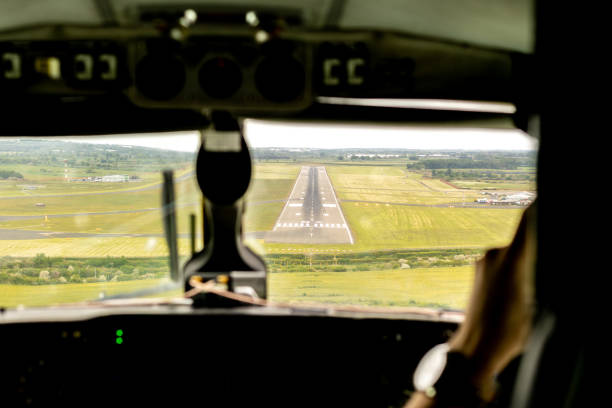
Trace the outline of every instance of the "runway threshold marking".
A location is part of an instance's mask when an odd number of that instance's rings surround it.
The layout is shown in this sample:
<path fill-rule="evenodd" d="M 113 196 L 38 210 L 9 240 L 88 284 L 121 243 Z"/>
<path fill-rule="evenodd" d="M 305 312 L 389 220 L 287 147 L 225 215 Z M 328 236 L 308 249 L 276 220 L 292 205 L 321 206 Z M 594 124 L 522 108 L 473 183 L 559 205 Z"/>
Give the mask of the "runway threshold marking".
<path fill-rule="evenodd" d="M 293 186 L 289 196 L 278 219 L 280 220 L 289 206 L 291 198 L 294 196 L 294 193 L 298 184 L 298 182 L 301 176 L 305 171 L 305 166 L 302 166 L 300 172 L 296 178 L 296 179 Z M 274 231 L 276 230 L 276 226 L 273 230 Z"/>
<path fill-rule="evenodd" d="M 287 199 L 275 225 L 272 231 L 292 229 L 310 228 L 309 234 L 312 238 L 314 229 L 345 229 L 350 244 L 354 244 L 354 240 L 345 217 L 340 206 L 331 182 L 325 167 L 302 166 L 302 167 L 295 181 L 288 199 Z M 328 218 L 330 215 L 329 211 L 337 210 L 343 223 L 325 223 L 319 220 L 315 220 L 313 216 L 314 206 L 311 206 L 311 220 L 304 219 L 297 222 L 279 222 L 288 216 L 288 208 L 296 208 L 305 207 L 303 202 L 298 203 L 294 202 L 305 197 L 298 198 L 296 194 L 296 190 L 298 186 L 302 189 L 315 189 L 314 181 L 305 188 L 303 184 L 308 181 L 302 178 L 310 175 L 313 168 L 314 167 L 315 177 L 320 176 L 326 179 L 328 184 L 327 188 L 317 188 L 320 200 L 320 205 L 323 210 L 323 217 Z M 297 216 L 303 215 L 303 212 L 295 212 L 295 210 L 291 213 Z M 300 192 L 303 196 L 307 191 L 298 190 Z M 313 200 L 315 191 L 311 191 Z M 330 194 L 326 193 L 328 189 Z"/>

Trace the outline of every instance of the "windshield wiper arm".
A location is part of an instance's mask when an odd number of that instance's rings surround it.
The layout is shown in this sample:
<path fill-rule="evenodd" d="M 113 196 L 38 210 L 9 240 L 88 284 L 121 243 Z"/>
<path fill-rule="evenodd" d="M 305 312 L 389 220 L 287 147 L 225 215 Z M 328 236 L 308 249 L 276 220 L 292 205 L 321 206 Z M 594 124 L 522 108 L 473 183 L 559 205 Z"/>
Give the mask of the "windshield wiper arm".
<path fill-rule="evenodd" d="M 175 208 L 175 199 L 173 175 L 173 170 L 163 170 L 163 176 L 162 199 L 162 215 L 165 234 L 169 252 L 170 271 L 171 279 L 175 282 L 182 281 L 178 264 L 177 230 Z"/>

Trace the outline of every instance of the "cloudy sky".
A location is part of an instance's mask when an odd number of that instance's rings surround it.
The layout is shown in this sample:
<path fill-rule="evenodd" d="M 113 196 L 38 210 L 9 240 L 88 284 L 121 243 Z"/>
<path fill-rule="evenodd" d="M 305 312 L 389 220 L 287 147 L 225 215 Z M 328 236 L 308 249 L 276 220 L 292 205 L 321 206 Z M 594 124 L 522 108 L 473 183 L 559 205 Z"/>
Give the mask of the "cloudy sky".
<path fill-rule="evenodd" d="M 412 126 L 340 125 L 320 124 L 301 124 L 263 121 L 259 120 L 246 120 L 245 125 L 245 134 L 251 147 L 324 148 L 380 148 L 478 150 L 531 150 L 537 148 L 537 141 L 520 131 L 507 129 L 491 129 Z M 197 132 L 180 132 L 155 134 L 89 137 L 85 138 L 63 138 L 68 140 L 97 143 L 144 146 L 183 151 L 196 151 L 200 137 Z"/>

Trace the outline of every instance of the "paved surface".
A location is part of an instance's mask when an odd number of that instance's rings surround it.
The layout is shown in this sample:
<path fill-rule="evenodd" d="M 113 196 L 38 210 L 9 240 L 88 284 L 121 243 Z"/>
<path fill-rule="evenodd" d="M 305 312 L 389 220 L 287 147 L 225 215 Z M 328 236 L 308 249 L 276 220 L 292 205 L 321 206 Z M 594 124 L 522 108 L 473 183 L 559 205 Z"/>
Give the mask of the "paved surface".
<path fill-rule="evenodd" d="M 353 244 L 354 240 L 339 204 L 330 180 L 324 167 L 314 167 L 304 166 L 300 171 L 290 195 L 272 231 L 266 234 L 265 241 L 271 243 L 331 244 Z"/>

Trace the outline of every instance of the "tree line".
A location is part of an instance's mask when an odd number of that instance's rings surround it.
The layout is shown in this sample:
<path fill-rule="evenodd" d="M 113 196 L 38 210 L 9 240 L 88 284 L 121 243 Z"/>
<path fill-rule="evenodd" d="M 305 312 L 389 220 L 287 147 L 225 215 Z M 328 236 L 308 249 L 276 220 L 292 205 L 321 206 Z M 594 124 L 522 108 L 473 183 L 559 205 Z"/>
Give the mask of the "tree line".
<path fill-rule="evenodd" d="M 438 169 L 494 169 L 515 170 L 521 166 L 527 166 L 531 164 L 524 159 L 508 158 L 503 158 L 480 160 L 474 160 L 470 158 L 458 158 L 456 159 L 429 159 L 421 160 L 415 163 L 408 163 L 406 167 L 409 169 L 427 169 L 431 170 Z"/>
<path fill-rule="evenodd" d="M 21 173 L 11 170 L 4 170 L 0 169 L 0 179 L 4 179 L 13 178 L 23 179 L 23 175 Z"/>

